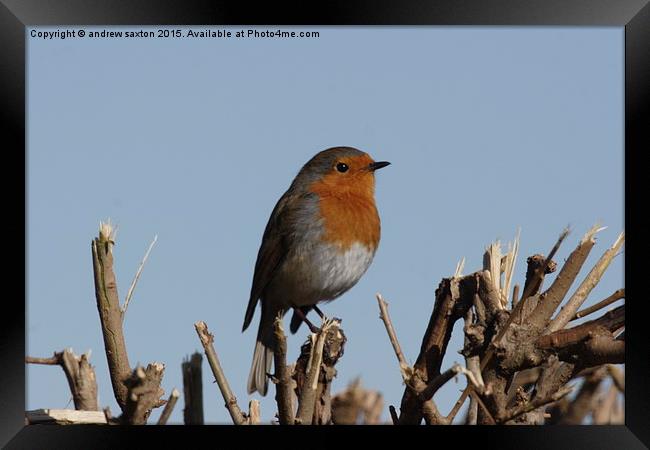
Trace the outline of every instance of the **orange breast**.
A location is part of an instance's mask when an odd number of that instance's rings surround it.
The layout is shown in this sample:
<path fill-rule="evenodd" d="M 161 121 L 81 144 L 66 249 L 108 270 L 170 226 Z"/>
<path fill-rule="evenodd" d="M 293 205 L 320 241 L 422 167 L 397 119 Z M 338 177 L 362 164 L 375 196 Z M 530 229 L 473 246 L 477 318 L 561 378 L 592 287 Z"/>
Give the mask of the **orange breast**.
<path fill-rule="evenodd" d="M 380 237 L 380 222 L 374 199 L 374 176 L 370 173 L 365 173 L 354 177 L 345 183 L 341 183 L 340 178 L 335 178 L 336 174 L 326 176 L 320 181 L 313 183 L 309 189 L 320 196 L 319 205 L 321 214 L 324 220 L 325 232 L 323 238 L 326 242 L 341 245 L 343 249 L 347 249 L 356 242 L 362 243 L 373 250 L 377 247 Z"/>

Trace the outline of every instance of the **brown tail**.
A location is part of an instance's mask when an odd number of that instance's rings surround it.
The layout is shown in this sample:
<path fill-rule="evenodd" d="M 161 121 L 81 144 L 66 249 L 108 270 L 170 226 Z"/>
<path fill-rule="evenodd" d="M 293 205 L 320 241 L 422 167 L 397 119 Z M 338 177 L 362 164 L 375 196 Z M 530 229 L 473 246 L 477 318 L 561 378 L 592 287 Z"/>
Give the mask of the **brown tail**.
<path fill-rule="evenodd" d="M 262 311 L 258 333 L 251 368 L 249 374 L 247 386 L 248 393 L 251 394 L 256 391 L 265 396 L 268 389 L 268 379 L 267 374 L 270 373 L 273 359 L 273 350 L 275 347 L 274 328 L 273 326 L 275 318 L 280 311 L 278 309 L 265 307 L 265 302 L 262 300 Z"/>
<path fill-rule="evenodd" d="M 265 346 L 261 341 L 257 341 L 255 347 L 252 364 L 248 379 L 248 393 L 251 394 L 256 391 L 260 393 L 260 395 L 265 396 L 268 389 L 268 380 L 266 374 L 270 372 L 273 358 L 273 350 Z"/>

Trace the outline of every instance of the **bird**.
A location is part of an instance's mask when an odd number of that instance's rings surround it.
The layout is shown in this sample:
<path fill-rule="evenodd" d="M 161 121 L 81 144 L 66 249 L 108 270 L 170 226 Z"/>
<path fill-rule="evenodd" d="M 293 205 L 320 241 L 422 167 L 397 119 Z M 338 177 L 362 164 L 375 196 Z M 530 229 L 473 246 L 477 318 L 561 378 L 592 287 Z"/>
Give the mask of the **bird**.
<path fill-rule="evenodd" d="M 380 238 L 380 220 L 375 201 L 375 171 L 389 165 L 387 161 L 374 161 L 369 154 L 353 147 L 342 146 L 325 149 L 313 156 L 300 170 L 287 190 L 276 203 L 265 228 L 256 261 L 249 300 L 242 329 L 243 333 L 251 323 L 258 301 L 261 305 L 261 314 L 247 387 L 249 394 L 256 392 L 265 397 L 268 387 L 267 375 L 270 371 L 275 347 L 274 321 L 277 316 L 283 317 L 288 310 L 294 310 L 289 330 L 294 334 L 304 320 L 313 332 L 314 328 L 305 315 L 312 309 L 323 317 L 316 304 L 334 300 L 354 286 L 368 269 L 377 250 Z"/>

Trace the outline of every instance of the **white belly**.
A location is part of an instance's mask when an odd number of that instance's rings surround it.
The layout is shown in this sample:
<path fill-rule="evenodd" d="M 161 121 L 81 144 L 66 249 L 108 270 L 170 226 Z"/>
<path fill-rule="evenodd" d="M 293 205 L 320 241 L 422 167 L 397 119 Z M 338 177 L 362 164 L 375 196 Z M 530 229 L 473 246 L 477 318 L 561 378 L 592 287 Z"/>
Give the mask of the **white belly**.
<path fill-rule="evenodd" d="M 372 261 L 374 254 L 363 244 L 357 242 L 344 252 L 340 252 L 337 248 L 329 247 L 317 252 L 314 259 L 316 268 L 315 284 L 323 291 L 324 299 L 333 299 L 339 296 L 354 286 L 365 272 Z"/>
<path fill-rule="evenodd" d="M 341 295 L 355 285 L 368 268 L 374 257 L 374 252 L 361 243 L 356 242 L 348 249 L 342 252 L 337 246 L 322 243 L 315 247 L 301 251 L 289 256 L 287 260 L 275 278 L 269 291 L 271 295 L 280 297 L 284 303 L 290 306 L 312 305 L 321 301 L 332 300 Z"/>

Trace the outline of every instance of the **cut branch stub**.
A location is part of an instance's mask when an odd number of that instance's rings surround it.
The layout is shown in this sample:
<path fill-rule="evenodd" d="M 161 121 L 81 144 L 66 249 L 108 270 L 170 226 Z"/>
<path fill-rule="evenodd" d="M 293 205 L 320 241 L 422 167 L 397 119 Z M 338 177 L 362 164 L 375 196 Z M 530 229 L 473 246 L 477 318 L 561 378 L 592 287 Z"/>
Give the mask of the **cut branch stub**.
<path fill-rule="evenodd" d="M 113 391 L 117 402 L 123 411 L 127 403 L 128 390 L 123 381 L 129 377 L 131 373 L 122 326 L 122 314 L 119 303 L 116 279 L 113 269 L 113 257 L 112 250 L 114 233 L 110 225 L 101 223 L 99 237 L 92 241 L 93 268 L 96 300 L 101 324 L 104 343 Z"/>
<path fill-rule="evenodd" d="M 320 333 L 310 335 L 310 339 L 301 347 L 301 353 L 296 363 L 293 376 L 296 383 L 296 393 L 299 400 L 298 410 L 296 414 L 296 422 L 303 424 L 327 424 L 331 422 L 331 383 L 336 375 L 335 365 L 344 353 L 344 346 L 347 339 L 339 326 L 339 322 L 335 320 L 330 321 L 326 320 L 323 324 Z"/>
<path fill-rule="evenodd" d="M 543 329 L 547 324 L 555 311 L 566 295 L 587 258 L 595 243 L 594 235 L 598 230 L 596 226 L 588 231 L 575 249 L 569 256 L 556 278 L 549 288 L 541 296 L 538 305 L 530 316 L 530 321 L 537 327 Z"/>
<path fill-rule="evenodd" d="M 575 292 L 547 328 L 548 332 L 556 331 L 563 328 L 571 319 L 585 300 L 591 291 L 598 283 L 613 259 L 620 249 L 624 242 L 624 233 L 621 233 L 611 247 L 607 249 L 583 281 Z"/>
<path fill-rule="evenodd" d="M 76 410 L 95 411 L 99 410 L 97 398 L 97 388 L 96 375 L 93 367 L 89 362 L 89 352 L 80 356 L 76 356 L 71 349 L 66 349 L 61 352 L 55 352 L 52 358 L 38 358 L 26 357 L 26 363 L 37 364 L 56 365 L 60 366 L 63 370 L 70 388 Z"/>
<path fill-rule="evenodd" d="M 184 424 L 189 425 L 204 425 L 202 381 L 202 357 L 200 353 L 194 352 L 190 358 L 182 362 L 182 371 L 184 391 L 184 398 L 185 406 L 183 412 Z"/>
<path fill-rule="evenodd" d="M 62 366 L 68 380 L 74 399 L 75 409 L 80 410 L 98 411 L 99 409 L 97 398 L 97 386 L 96 377 L 94 369 L 89 363 L 87 354 L 83 354 L 79 357 L 73 354 L 71 350 L 67 349 L 62 352 L 61 357 Z"/>
<path fill-rule="evenodd" d="M 276 348 L 274 354 L 274 359 L 276 387 L 276 394 L 275 398 L 278 406 L 278 417 L 280 425 L 287 425 L 294 424 L 295 415 L 293 409 L 292 374 L 290 370 L 287 366 L 287 346 L 286 337 L 282 325 L 282 318 L 280 315 L 275 319 L 274 326 L 274 330 L 276 341 Z"/>
<path fill-rule="evenodd" d="M 551 260 L 540 276 L 535 277 L 535 273 L 542 270 L 546 259 L 542 254 L 535 254 L 527 258 L 527 269 L 525 278 L 524 291 L 529 291 L 531 296 L 539 292 L 545 275 L 552 273 L 557 269 L 557 262 Z"/>
<path fill-rule="evenodd" d="M 169 418 L 175 406 L 180 395 L 180 393 L 175 387 L 171 392 L 170 396 L 165 405 L 165 407 L 158 420 L 157 425 L 166 425 Z"/>
<path fill-rule="evenodd" d="M 152 409 L 162 406 L 166 404 L 166 400 L 160 398 L 164 395 L 164 390 L 160 387 L 164 371 L 164 364 L 158 363 L 148 364 L 145 370 L 139 365 L 124 383 L 128 390 L 127 405 L 121 419 L 122 423 L 134 425 L 145 425 Z"/>

